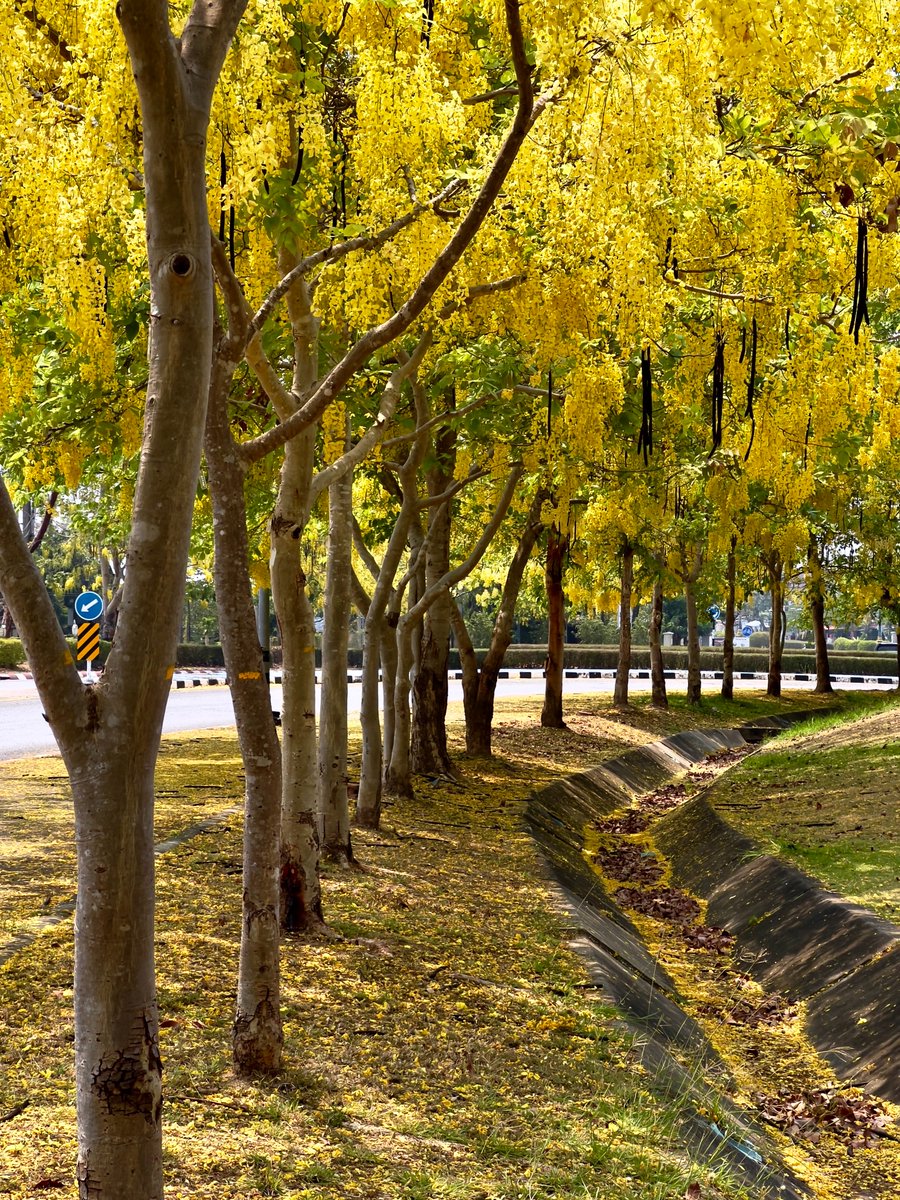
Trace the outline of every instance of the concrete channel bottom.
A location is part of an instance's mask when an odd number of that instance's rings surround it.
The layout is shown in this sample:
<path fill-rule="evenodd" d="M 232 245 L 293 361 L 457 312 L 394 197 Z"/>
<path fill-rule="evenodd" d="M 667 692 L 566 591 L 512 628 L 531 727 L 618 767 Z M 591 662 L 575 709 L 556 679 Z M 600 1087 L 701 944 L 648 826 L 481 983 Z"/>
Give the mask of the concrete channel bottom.
<path fill-rule="evenodd" d="M 717 751 L 752 743 L 804 717 L 799 713 L 790 718 L 767 718 L 739 729 L 691 731 L 662 740 L 546 787 L 531 797 L 526 818 L 578 933 L 573 945 L 584 959 L 590 977 L 619 1008 L 627 1025 L 638 1034 L 639 1058 L 660 1089 L 686 1106 L 682 1133 L 689 1151 L 701 1157 L 724 1157 L 740 1176 L 782 1200 L 809 1196 L 808 1188 L 782 1163 L 766 1131 L 722 1094 L 730 1075 L 702 1029 L 684 1010 L 675 983 L 648 951 L 638 930 L 608 895 L 584 856 L 583 827 L 629 804 Z M 736 961 L 766 989 L 806 1001 L 806 1032 L 816 1049 L 832 1064 L 837 1075 L 886 1098 L 900 1102 L 900 929 L 830 892 L 796 868 L 762 853 L 758 845 L 726 823 L 701 794 L 657 820 L 652 830 L 657 848 L 669 859 L 673 881 L 708 900 L 707 920 L 734 933 Z M 701 1116 L 712 1100 L 730 1124 L 727 1130 Z"/>

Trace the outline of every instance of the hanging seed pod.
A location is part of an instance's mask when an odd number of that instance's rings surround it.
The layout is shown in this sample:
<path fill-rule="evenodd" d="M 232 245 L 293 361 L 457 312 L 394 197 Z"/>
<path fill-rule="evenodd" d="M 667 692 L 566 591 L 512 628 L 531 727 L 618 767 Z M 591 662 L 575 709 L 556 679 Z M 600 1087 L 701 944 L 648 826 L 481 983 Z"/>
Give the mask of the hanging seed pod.
<path fill-rule="evenodd" d="M 666 240 L 664 261 L 663 270 L 663 274 L 665 275 L 669 268 L 670 258 L 672 247 L 672 237 L 670 234 Z"/>
<path fill-rule="evenodd" d="M 789 359 L 792 359 L 792 353 L 790 343 L 790 323 L 791 311 L 789 307 L 786 311 L 784 331 L 784 337 L 786 352 Z"/>
<path fill-rule="evenodd" d="M 225 242 L 226 220 L 224 195 L 220 203 L 220 215 L 218 236 L 220 242 Z M 220 154 L 220 188 L 224 190 L 227 180 L 227 161 L 224 146 Z"/>
<path fill-rule="evenodd" d="M 745 463 L 748 461 L 755 437 L 755 431 L 756 425 L 755 418 L 751 418 L 751 431 L 750 438 L 743 460 Z"/>
<path fill-rule="evenodd" d="M 553 396 L 552 387 L 552 368 L 548 368 L 547 412 L 547 438 L 549 439 L 551 435 L 552 411 L 552 400 Z"/>
<path fill-rule="evenodd" d="M 717 330 L 715 336 L 715 345 L 712 382 L 711 413 L 712 454 L 721 446 L 725 372 L 724 359 L 725 336 L 721 330 Z"/>
<path fill-rule="evenodd" d="M 853 303 L 850 322 L 850 331 L 853 335 L 855 344 L 859 343 L 859 331 L 864 320 L 868 326 L 869 318 L 867 303 L 868 277 L 868 242 L 866 221 L 860 218 L 857 223 L 857 240 Z"/>
<path fill-rule="evenodd" d="M 641 349 L 642 416 L 638 444 L 638 454 L 643 453 L 644 465 L 648 465 L 649 457 L 653 451 L 652 375 L 650 365 L 650 351 Z"/>
<path fill-rule="evenodd" d="M 752 321 L 751 344 L 747 391 L 747 401 L 745 415 L 754 418 L 754 398 L 756 367 L 758 332 L 757 322 L 754 315 Z"/>
<path fill-rule="evenodd" d="M 426 47 L 430 47 L 430 38 L 434 20 L 434 0 L 423 0 L 422 28 L 420 40 Z"/>
<path fill-rule="evenodd" d="M 298 131 L 298 153 L 295 168 L 291 182 L 292 187 L 296 185 L 300 177 L 302 171 L 304 155 L 303 138 L 303 134 L 302 129 Z"/>

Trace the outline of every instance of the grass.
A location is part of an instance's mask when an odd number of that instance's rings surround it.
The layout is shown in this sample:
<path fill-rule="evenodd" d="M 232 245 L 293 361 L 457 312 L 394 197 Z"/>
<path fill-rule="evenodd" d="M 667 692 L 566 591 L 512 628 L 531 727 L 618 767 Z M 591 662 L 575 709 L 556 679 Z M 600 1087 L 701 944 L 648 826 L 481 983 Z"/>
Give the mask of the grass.
<path fill-rule="evenodd" d="M 897 697 L 883 698 L 879 700 L 853 701 L 840 712 L 801 725 L 774 739 L 732 771 L 709 793 L 709 798 L 730 822 L 760 841 L 765 849 L 788 859 L 838 892 L 893 921 L 900 922 L 900 812 L 896 797 L 896 782 L 900 759 L 900 710 Z"/>
<path fill-rule="evenodd" d="M 229 1036 L 239 935 L 240 819 L 230 818 L 158 859 L 158 971 L 166 1097 L 165 1164 L 168 1200 L 255 1200 L 266 1195 L 319 1200 L 431 1200 L 679 1200 L 696 1181 L 705 1200 L 744 1195 L 721 1170 L 693 1167 L 678 1148 L 677 1105 L 654 1092 L 614 1014 L 588 988 L 520 822 L 531 788 L 676 729 L 730 723 L 779 709 L 811 707 L 808 694 L 781 705 L 744 694 L 729 706 L 711 698 L 699 711 L 677 705 L 664 717 L 642 703 L 616 715 L 602 696 L 570 699 L 568 732 L 539 730 L 536 701 L 502 700 L 497 707 L 494 761 L 463 764 L 463 781 L 421 783 L 416 802 L 387 806 L 383 831 L 355 838 L 366 872 L 325 875 L 326 913 L 344 941 L 286 940 L 283 961 L 287 1069 L 275 1083 L 238 1082 L 230 1071 Z M 29 1107 L 0 1126 L 0 1197 L 75 1197 L 71 990 L 72 932 L 69 920 L 44 934 L 0 969 L 0 1118 L 27 1100 Z M 0 766 L 0 918 L 3 936 L 17 931 L 74 891 L 70 803 L 59 761 L 42 759 Z M 159 768 L 157 830 L 160 840 L 239 801 L 240 769 L 235 738 L 216 733 L 166 738 Z M 451 724 L 451 743 L 458 753 L 463 731 Z"/>

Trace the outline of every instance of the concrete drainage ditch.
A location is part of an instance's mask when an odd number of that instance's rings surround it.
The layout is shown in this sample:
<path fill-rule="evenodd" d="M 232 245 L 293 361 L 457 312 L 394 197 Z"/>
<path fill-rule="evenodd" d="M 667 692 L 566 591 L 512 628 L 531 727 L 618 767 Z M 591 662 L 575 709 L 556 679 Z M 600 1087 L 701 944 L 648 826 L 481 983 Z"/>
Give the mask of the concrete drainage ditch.
<path fill-rule="evenodd" d="M 667 783 L 716 752 L 745 746 L 802 718 L 767 718 L 740 729 L 691 731 L 640 748 L 543 788 L 528 802 L 527 819 L 577 931 L 573 946 L 582 956 L 591 979 L 615 1005 L 637 1038 L 636 1053 L 659 1089 L 677 1099 L 684 1112 L 681 1133 L 691 1154 L 725 1159 L 740 1176 L 769 1196 L 790 1200 L 810 1195 L 804 1183 L 783 1163 L 766 1131 L 728 1098 L 730 1074 L 700 1025 L 685 1011 L 675 983 L 648 950 L 636 926 L 608 894 L 586 856 L 584 829 Z M 760 851 L 760 847 L 726 823 L 701 793 L 655 820 L 653 843 L 668 860 L 673 882 L 707 900 L 707 921 L 734 934 L 736 963 L 768 990 L 805 1003 L 806 1035 L 840 1077 L 890 1100 L 900 1101 L 900 929 L 829 892 L 796 868 Z"/>

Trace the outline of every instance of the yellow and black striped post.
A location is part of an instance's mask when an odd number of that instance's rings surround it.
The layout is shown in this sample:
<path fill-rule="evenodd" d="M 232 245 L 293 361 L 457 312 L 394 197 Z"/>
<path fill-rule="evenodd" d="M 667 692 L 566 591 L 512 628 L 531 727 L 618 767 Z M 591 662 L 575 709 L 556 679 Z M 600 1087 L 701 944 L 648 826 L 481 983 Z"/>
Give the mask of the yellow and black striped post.
<path fill-rule="evenodd" d="M 77 657 L 78 661 L 86 661 L 90 663 L 99 656 L 100 645 L 100 626 L 98 622 L 81 622 L 78 626 L 76 642 Z"/>

